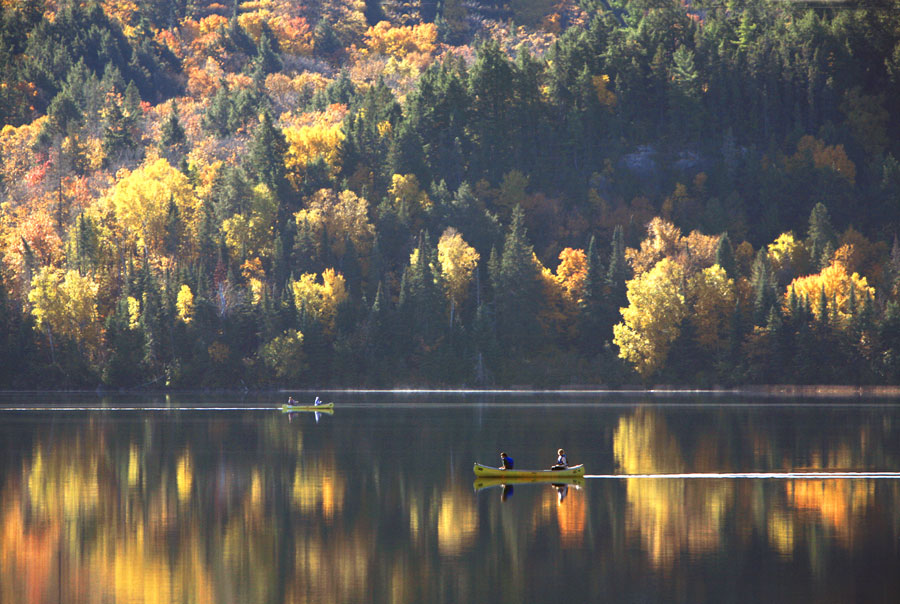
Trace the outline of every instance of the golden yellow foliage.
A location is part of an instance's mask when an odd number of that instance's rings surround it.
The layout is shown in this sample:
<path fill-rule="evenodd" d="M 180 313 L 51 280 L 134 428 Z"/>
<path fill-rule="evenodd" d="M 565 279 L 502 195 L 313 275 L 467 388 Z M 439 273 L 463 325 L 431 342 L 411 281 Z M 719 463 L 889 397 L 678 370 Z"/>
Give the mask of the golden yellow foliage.
<path fill-rule="evenodd" d="M 731 316 L 734 311 L 736 299 L 734 282 L 718 264 L 703 270 L 690 279 L 688 284 L 691 309 L 688 317 L 694 327 L 695 337 L 701 347 L 708 350 L 717 351 L 723 348 L 726 342 Z"/>
<path fill-rule="evenodd" d="M 437 247 L 441 273 L 451 304 L 458 307 L 463 304 L 467 296 L 474 271 L 477 266 L 480 256 L 477 251 L 466 243 L 461 234 L 451 227 L 448 227 L 441 236 Z"/>
<path fill-rule="evenodd" d="M 189 286 L 183 283 L 178 292 L 176 302 L 176 308 L 179 319 L 185 323 L 190 323 L 192 319 L 194 306 L 194 296 Z"/>
<path fill-rule="evenodd" d="M 309 224 L 315 236 L 319 249 L 323 244 L 326 231 L 331 250 L 338 258 L 345 254 L 346 236 L 348 236 L 359 254 L 366 255 L 371 249 L 375 233 L 375 228 L 368 218 L 368 201 L 348 189 L 337 193 L 332 189 L 321 189 L 308 200 L 306 208 L 294 214 L 298 226 L 305 222 Z"/>
<path fill-rule="evenodd" d="M 570 337 L 574 335 L 573 331 L 575 327 L 574 318 L 577 312 L 577 308 L 558 276 L 553 274 L 549 268 L 543 266 L 534 254 L 532 260 L 538 271 L 541 288 L 541 301 L 538 319 L 544 333 L 552 334 L 561 338 Z"/>
<path fill-rule="evenodd" d="M 633 364 L 641 375 L 649 376 L 661 367 L 672 343 L 680 334 L 682 322 L 688 310 L 683 290 L 684 272 L 682 266 L 665 257 L 650 270 L 639 274 L 627 283 L 627 295 L 629 306 L 621 309 L 623 322 L 614 325 L 614 342 L 620 349 L 619 356 Z"/>
<path fill-rule="evenodd" d="M 850 317 L 849 298 L 851 288 L 855 289 L 857 304 L 861 306 L 861 302 L 867 295 L 874 298 L 875 292 L 874 288 L 869 286 L 865 277 L 861 277 L 856 273 L 848 274 L 844 265 L 839 261 L 833 261 L 830 265 L 823 269 L 820 273 L 795 279 L 787 288 L 784 297 L 783 302 L 786 309 L 793 290 L 800 299 L 807 298 L 816 318 L 821 319 L 818 301 L 824 288 L 829 313 L 837 313 L 838 320 L 845 321 Z M 833 308 L 833 303 L 837 303 L 837 308 Z"/>
<path fill-rule="evenodd" d="M 284 134 L 288 144 L 288 150 L 285 162 L 292 184 L 299 189 L 301 174 L 306 165 L 318 159 L 324 161 L 328 166 L 333 177 L 340 170 L 339 155 L 340 145 L 344 138 L 340 123 L 335 124 L 317 124 L 308 126 L 290 127 L 285 128 Z"/>
<path fill-rule="evenodd" d="M 768 247 L 768 254 L 774 273 L 778 278 L 780 284 L 784 284 L 787 280 L 808 272 L 811 261 L 809 253 L 804 243 L 796 239 L 792 231 L 781 233 Z"/>
<path fill-rule="evenodd" d="M 347 299 L 346 282 L 342 274 L 338 273 L 331 267 L 322 272 L 322 283 L 317 283 L 317 276 L 312 273 L 306 273 L 297 281 L 292 284 L 295 304 L 299 312 L 308 314 L 321 323 L 326 333 L 333 333 L 338 306 Z"/>
<path fill-rule="evenodd" d="M 648 237 L 641 242 L 639 251 L 632 248 L 626 248 L 626 258 L 631 265 L 635 275 L 643 273 L 655 266 L 663 257 L 675 257 L 681 252 L 682 244 L 682 234 L 680 229 L 670 222 L 658 217 L 654 217 L 647 226 Z"/>
<path fill-rule="evenodd" d="M 138 327 L 140 319 L 140 303 L 134 296 L 128 296 L 127 299 L 129 318 L 129 329 L 135 329 Z"/>
<path fill-rule="evenodd" d="M 381 21 L 367 30 L 365 34 L 365 42 L 368 52 L 391 56 L 397 59 L 402 59 L 412 53 L 432 54 L 436 48 L 437 28 L 433 23 L 424 23 L 411 26 L 394 26 L 386 21 Z"/>
<path fill-rule="evenodd" d="M 97 303 L 98 286 L 94 280 L 73 270 L 66 271 L 51 267 L 43 267 L 32 279 L 31 289 L 28 295 L 32 315 L 35 319 L 35 328 L 45 332 L 52 339 L 54 335 L 64 337 L 74 342 L 93 359 L 99 351 L 100 339 L 100 325 Z"/>
<path fill-rule="evenodd" d="M 186 227 L 186 241 L 195 241 L 198 201 L 187 177 L 169 164 L 165 158 L 148 158 L 146 162 L 132 172 L 123 169 L 117 176 L 117 182 L 109 194 L 117 219 L 139 247 L 146 247 L 152 254 L 162 254 L 169 200 L 173 200 Z"/>
<path fill-rule="evenodd" d="M 273 252 L 274 238 L 274 225 L 277 213 L 278 201 L 265 184 L 259 183 L 252 191 L 249 211 L 246 215 L 238 213 L 223 221 L 222 228 L 225 234 L 225 242 L 231 252 L 237 257 L 245 255 L 250 258 L 270 258 Z"/>
<path fill-rule="evenodd" d="M 401 216 L 416 217 L 432 208 L 432 203 L 426 192 L 421 189 L 417 177 L 412 174 L 401 175 L 396 173 L 392 177 L 392 183 L 388 192 L 391 200 Z"/>

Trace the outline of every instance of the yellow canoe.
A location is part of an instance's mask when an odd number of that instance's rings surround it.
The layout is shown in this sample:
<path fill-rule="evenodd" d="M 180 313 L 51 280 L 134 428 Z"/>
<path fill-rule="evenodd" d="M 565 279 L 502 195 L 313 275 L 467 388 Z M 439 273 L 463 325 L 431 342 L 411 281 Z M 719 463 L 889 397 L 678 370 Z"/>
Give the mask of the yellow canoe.
<path fill-rule="evenodd" d="M 320 405 L 293 405 L 283 404 L 281 410 L 286 413 L 295 412 L 309 412 L 332 413 L 334 412 L 334 403 L 324 403 Z"/>
<path fill-rule="evenodd" d="M 557 478 L 585 476 L 585 469 L 583 464 L 573 466 L 560 470 L 506 470 L 475 463 L 474 468 L 475 475 L 481 477 L 512 478 L 534 478 L 552 481 Z"/>

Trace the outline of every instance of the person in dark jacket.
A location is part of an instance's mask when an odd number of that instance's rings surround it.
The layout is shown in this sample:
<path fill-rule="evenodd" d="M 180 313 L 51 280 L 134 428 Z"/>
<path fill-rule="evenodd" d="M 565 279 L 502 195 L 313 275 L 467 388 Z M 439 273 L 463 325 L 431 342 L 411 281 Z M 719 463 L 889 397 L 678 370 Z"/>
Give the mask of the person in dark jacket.
<path fill-rule="evenodd" d="M 501 469 L 510 470 L 514 468 L 514 462 L 513 458 L 509 457 L 506 452 L 501 452 L 500 456 L 501 458 Z"/>

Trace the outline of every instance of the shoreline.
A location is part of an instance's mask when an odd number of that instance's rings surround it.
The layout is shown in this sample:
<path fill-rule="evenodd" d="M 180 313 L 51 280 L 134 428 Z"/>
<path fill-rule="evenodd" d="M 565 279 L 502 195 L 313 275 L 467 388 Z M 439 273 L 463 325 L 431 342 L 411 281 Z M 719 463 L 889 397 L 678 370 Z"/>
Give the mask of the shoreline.
<path fill-rule="evenodd" d="M 534 396 L 552 394 L 563 396 L 574 396 L 598 394 L 645 396 L 728 395 L 771 397 L 838 398 L 873 397 L 884 398 L 895 397 L 900 398 L 900 385 L 851 386 L 847 385 L 759 385 L 723 388 L 698 388 L 664 385 L 649 386 L 644 388 L 635 387 L 607 388 L 593 386 L 570 385 L 557 388 L 543 389 L 520 386 L 505 388 L 399 387 L 391 388 L 295 388 L 279 387 L 268 389 L 243 389 L 239 388 L 156 390 L 131 389 L 127 390 L 103 389 L 77 389 L 15 390 L 0 389 L 0 395 L 43 395 L 50 394 L 112 396 L 133 395 L 186 395 L 237 394 L 252 395 L 290 393 L 369 394 L 397 394 L 420 395 L 425 394 L 448 395 L 483 395 Z"/>

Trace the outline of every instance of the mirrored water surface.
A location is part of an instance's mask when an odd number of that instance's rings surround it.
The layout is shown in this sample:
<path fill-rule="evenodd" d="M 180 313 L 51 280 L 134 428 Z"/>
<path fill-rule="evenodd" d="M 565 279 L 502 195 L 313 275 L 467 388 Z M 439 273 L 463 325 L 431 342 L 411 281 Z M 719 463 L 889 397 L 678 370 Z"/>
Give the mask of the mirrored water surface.
<path fill-rule="evenodd" d="M 898 602 L 900 594 L 900 406 L 885 399 L 749 399 L 699 395 L 653 398 L 646 395 L 544 394 L 331 393 L 322 397 L 335 403 L 334 414 L 281 413 L 286 394 L 133 396 L 0 395 L 0 603 L 165 603 L 672 602 Z M 588 476 L 582 480 L 499 485 L 474 481 L 473 462 L 497 465 L 501 449 L 515 458 L 517 468 L 549 468 L 561 446 L 572 463 L 585 463 Z"/>

